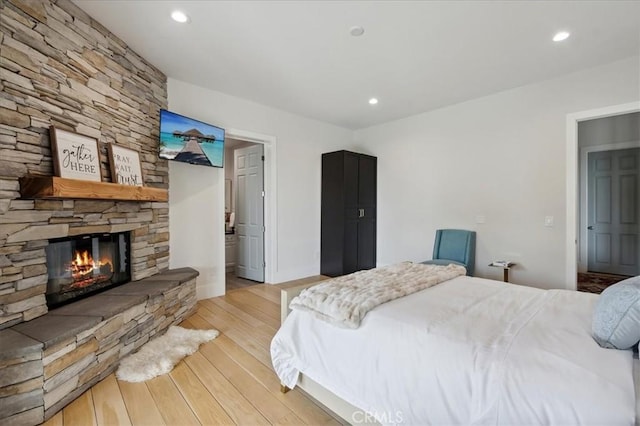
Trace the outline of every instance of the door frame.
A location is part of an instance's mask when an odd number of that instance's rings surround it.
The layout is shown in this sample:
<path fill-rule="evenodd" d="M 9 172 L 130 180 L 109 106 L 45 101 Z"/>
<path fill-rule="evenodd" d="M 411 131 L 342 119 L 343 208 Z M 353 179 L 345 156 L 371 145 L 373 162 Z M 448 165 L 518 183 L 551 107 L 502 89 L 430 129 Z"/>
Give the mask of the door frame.
<path fill-rule="evenodd" d="M 277 170 L 276 163 L 277 155 L 276 144 L 277 140 L 275 136 L 266 135 L 258 133 L 230 128 L 225 129 L 227 137 L 264 145 L 264 189 L 265 193 L 264 202 L 264 216 L 265 232 L 264 236 L 265 284 L 272 284 L 276 282 L 275 278 L 278 270 L 277 241 Z M 224 193 L 220 195 L 224 198 Z"/>
<path fill-rule="evenodd" d="M 588 213 L 587 209 L 588 203 L 588 154 L 593 152 L 612 151 L 627 149 L 640 148 L 640 141 L 632 141 L 628 142 L 590 146 L 579 148 L 580 152 L 580 170 L 585 171 L 579 176 L 580 184 L 580 193 L 579 218 L 578 225 L 579 229 L 578 236 L 578 246 L 579 253 L 577 265 L 578 265 L 578 272 L 587 272 L 588 268 L 588 238 L 586 226 L 588 223 Z"/>
<path fill-rule="evenodd" d="M 578 140 L 578 123 L 582 121 L 637 112 L 640 112 L 640 101 L 633 102 L 567 114 L 566 119 L 566 228 L 565 251 L 565 287 L 570 290 L 577 290 L 577 285 L 579 220 L 578 213 L 579 202 L 578 198 L 579 188 L 578 163 L 579 159 Z"/>

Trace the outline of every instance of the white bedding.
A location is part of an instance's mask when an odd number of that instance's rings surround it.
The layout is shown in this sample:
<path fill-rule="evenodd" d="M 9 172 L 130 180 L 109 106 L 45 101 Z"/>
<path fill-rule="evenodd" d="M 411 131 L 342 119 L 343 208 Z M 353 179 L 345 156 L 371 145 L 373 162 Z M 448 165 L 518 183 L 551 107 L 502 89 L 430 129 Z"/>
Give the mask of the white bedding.
<path fill-rule="evenodd" d="M 591 314 L 597 295 L 559 290 L 548 291 L 464 276 L 387 303 L 370 311 L 357 330 L 338 328 L 300 311 L 292 312 L 272 341 L 271 350 L 274 367 L 283 384 L 293 389 L 301 372 L 346 401 L 377 416 L 382 423 L 425 424 L 488 424 L 517 425 L 534 424 L 633 425 L 635 417 L 635 394 L 632 373 L 632 352 L 600 348 L 591 336 Z"/>

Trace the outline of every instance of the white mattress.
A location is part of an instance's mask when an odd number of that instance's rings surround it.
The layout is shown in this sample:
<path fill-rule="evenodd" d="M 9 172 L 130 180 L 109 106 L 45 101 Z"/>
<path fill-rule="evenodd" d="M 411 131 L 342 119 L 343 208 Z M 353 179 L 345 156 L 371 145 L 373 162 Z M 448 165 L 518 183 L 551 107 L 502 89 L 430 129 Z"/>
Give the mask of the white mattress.
<path fill-rule="evenodd" d="M 471 277 L 459 277 L 403 298 L 382 305 L 369 312 L 358 329 L 341 329 L 324 322 L 305 312 L 293 311 L 273 339 L 271 349 L 274 367 L 283 384 L 294 388 L 300 371 L 346 401 L 377 416 L 380 423 L 427 424 L 498 424 L 515 425 L 532 424 L 633 425 L 635 418 L 635 394 L 632 373 L 632 352 L 600 348 L 591 336 L 591 314 L 597 295 L 561 290 L 547 291 Z"/>

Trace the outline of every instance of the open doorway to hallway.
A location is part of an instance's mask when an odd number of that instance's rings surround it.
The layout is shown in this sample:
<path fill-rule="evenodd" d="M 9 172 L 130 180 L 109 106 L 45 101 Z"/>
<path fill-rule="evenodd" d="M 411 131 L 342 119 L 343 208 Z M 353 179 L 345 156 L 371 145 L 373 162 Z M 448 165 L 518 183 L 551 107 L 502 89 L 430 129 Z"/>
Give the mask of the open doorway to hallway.
<path fill-rule="evenodd" d="M 578 145 L 579 151 L 578 174 L 579 180 L 577 290 L 599 293 L 611 285 L 628 277 L 640 274 L 640 113 L 635 112 L 582 121 L 578 123 Z"/>
<path fill-rule="evenodd" d="M 262 144 L 227 137 L 225 148 L 225 285 L 226 291 L 265 282 L 265 251 L 264 194 L 264 148 Z"/>

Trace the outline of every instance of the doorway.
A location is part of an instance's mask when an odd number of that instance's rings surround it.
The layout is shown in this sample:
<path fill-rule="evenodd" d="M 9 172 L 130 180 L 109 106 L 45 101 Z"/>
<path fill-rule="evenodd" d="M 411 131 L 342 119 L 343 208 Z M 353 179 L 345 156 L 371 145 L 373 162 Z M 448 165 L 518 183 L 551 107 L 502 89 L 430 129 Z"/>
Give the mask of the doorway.
<path fill-rule="evenodd" d="M 588 224 L 587 229 L 587 268 L 589 272 L 595 272 L 629 276 L 640 275 L 640 255 L 638 240 L 640 232 L 640 174 L 640 148 L 618 150 L 609 150 L 589 153 L 587 163 L 587 200 L 586 204 Z"/>
<path fill-rule="evenodd" d="M 590 222 L 588 206 L 591 197 L 592 209 L 599 209 L 593 202 L 596 197 L 593 187 L 590 197 L 588 192 L 588 160 L 591 154 L 635 148 L 640 148 L 640 128 L 638 123 L 640 107 L 640 103 L 635 102 L 567 115 L 567 210 L 566 249 L 567 256 L 566 271 L 567 289 L 576 289 L 579 281 L 584 281 L 589 272 L 589 245 L 593 249 L 597 249 L 596 235 L 599 231 L 595 229 L 589 230 Z M 623 263 L 640 263 L 638 256 L 638 229 L 628 234 L 625 228 L 622 232 L 622 246 L 619 232 L 615 242 L 617 255 Z M 623 178 L 622 189 L 619 183 L 609 189 L 609 196 L 605 196 L 605 183 L 610 179 L 605 176 L 599 183 L 602 197 L 605 201 L 617 191 L 616 197 L 620 200 L 620 191 L 624 191 L 626 200 L 628 191 L 637 194 L 637 174 L 634 180 L 632 177 Z M 640 205 L 635 201 L 631 210 L 626 205 L 624 222 L 640 222 Z M 623 276 L 603 274 L 592 274 L 595 281 L 614 282 Z M 604 244 L 600 249 L 600 261 L 606 253 L 607 237 L 600 235 L 600 243 Z M 601 214 L 606 210 L 607 203 L 600 204 Z M 594 163 L 600 154 L 596 154 L 592 159 Z M 609 161 L 605 159 L 601 163 L 601 167 Z M 592 251 L 592 260 L 597 253 Z M 612 246 L 609 254 L 614 255 Z M 599 267 L 594 267 L 592 262 L 591 270 Z M 617 217 L 621 214 L 618 208 Z M 622 167 L 627 168 L 629 163 Z"/>
<path fill-rule="evenodd" d="M 227 136 L 225 148 L 225 287 L 226 291 L 250 286 L 265 282 L 265 196 L 264 153 L 265 149 L 264 144 Z"/>
<path fill-rule="evenodd" d="M 236 187 L 234 192 L 236 201 L 236 222 L 235 226 L 237 238 L 236 277 L 252 280 L 260 283 L 264 282 L 264 164 L 263 146 L 259 144 L 253 144 L 247 147 L 236 149 L 234 153 L 234 172 Z"/>

